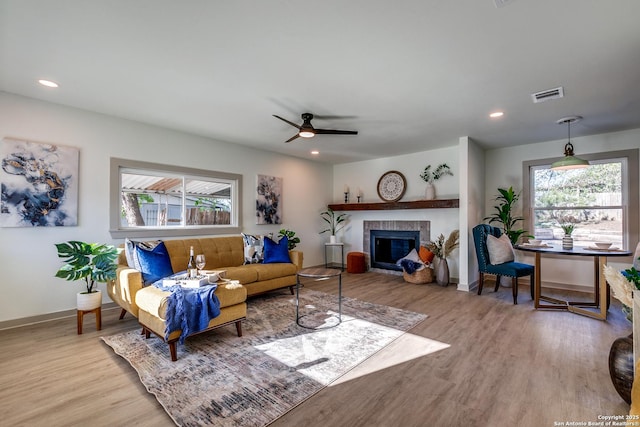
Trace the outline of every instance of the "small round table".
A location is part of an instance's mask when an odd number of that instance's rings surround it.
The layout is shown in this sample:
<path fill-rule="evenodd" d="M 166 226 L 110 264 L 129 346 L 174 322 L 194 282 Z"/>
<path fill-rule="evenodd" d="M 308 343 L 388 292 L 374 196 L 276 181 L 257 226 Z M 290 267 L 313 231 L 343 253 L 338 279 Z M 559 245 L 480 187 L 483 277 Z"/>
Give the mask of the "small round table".
<path fill-rule="evenodd" d="M 296 283 L 296 323 L 300 326 L 309 329 L 324 329 L 337 326 L 341 323 L 342 287 L 341 278 L 342 270 L 338 269 L 324 268 L 306 268 L 297 272 Z M 310 314 L 300 316 L 299 307 L 299 290 L 301 286 L 300 278 L 308 278 L 318 280 L 327 280 L 337 276 L 338 278 L 338 316 L 331 315 L 331 317 L 337 318 L 337 323 L 327 326 L 320 327 L 316 326 L 308 326 L 301 323 L 301 319 L 309 315 Z"/>

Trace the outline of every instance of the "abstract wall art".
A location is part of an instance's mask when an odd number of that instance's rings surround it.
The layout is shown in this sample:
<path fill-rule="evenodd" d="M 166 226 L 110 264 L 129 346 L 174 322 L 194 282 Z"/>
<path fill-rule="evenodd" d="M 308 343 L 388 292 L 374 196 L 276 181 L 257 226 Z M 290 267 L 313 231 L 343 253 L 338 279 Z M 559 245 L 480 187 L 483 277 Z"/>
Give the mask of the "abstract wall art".
<path fill-rule="evenodd" d="M 0 141 L 0 193 L 0 227 L 69 226 L 77 226 L 78 194 L 79 152 L 77 148 L 5 138 Z"/>
<path fill-rule="evenodd" d="M 256 217 L 256 224 L 282 224 L 282 178 L 264 175 L 257 175 L 257 182 Z"/>

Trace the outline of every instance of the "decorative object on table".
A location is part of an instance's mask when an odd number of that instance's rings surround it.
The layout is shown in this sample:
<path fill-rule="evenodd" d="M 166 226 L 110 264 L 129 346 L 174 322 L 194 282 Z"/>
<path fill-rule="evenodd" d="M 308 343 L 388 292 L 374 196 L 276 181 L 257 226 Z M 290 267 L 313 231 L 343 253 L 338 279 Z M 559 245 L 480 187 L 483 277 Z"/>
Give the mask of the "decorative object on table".
<path fill-rule="evenodd" d="M 388 171 L 381 176 L 377 185 L 377 191 L 380 198 L 386 202 L 394 202 L 400 200 L 403 196 L 406 190 L 406 180 L 403 174 L 397 171 Z"/>
<path fill-rule="evenodd" d="M 436 282 L 442 286 L 447 286 L 450 279 L 447 258 L 454 249 L 458 248 L 459 244 L 459 230 L 456 229 L 451 232 L 446 240 L 443 234 L 440 234 L 435 242 L 429 242 L 426 247 L 437 256 L 439 260 L 436 266 Z"/>
<path fill-rule="evenodd" d="M 560 225 L 560 226 L 564 233 L 564 235 L 562 239 L 562 248 L 566 250 L 570 250 L 573 249 L 573 241 L 572 234 L 575 228 L 575 225 L 571 223 L 565 223 Z"/>
<path fill-rule="evenodd" d="M 561 118 L 555 123 L 568 125 L 568 140 L 564 148 L 564 155 L 565 157 L 551 164 L 551 170 L 565 170 L 589 167 L 589 162 L 574 156 L 574 148 L 570 140 L 570 132 L 571 124 L 583 119 L 581 116 L 571 116 L 569 117 Z"/>
<path fill-rule="evenodd" d="M 211 333 L 195 335 L 179 347 L 179 359 L 175 362 L 170 361 L 166 344 L 160 339 L 145 339 L 138 329 L 101 338 L 136 370 L 141 381 L 178 425 L 225 425 L 246 426 L 267 425 L 359 365 L 370 356 L 389 345 L 427 317 L 426 315 L 343 297 L 343 318 L 348 319 L 335 328 L 329 328 L 312 333 L 295 325 L 291 316 L 282 313 L 295 313 L 295 300 L 289 295 L 278 293 L 257 298 L 248 304 L 246 319 L 243 323 L 243 339 L 238 339 L 230 328 L 223 328 Z M 300 303 L 332 309 L 336 296 L 304 288 L 300 293 Z M 432 354 L 450 346 L 426 338 L 412 344 L 420 354 Z M 238 369 L 239 361 L 251 361 L 242 365 L 242 369 Z M 382 369 L 395 362 L 390 360 Z"/>
<path fill-rule="evenodd" d="M 78 180 L 79 150 L 76 148 L 3 138 L 0 145 L 0 186 L 1 192 L 0 227 L 71 226 L 77 226 L 78 196 Z"/>
<path fill-rule="evenodd" d="M 330 243 L 336 243 L 336 233 L 342 229 L 343 229 L 346 224 L 348 218 L 348 214 L 344 213 L 338 214 L 330 208 L 325 211 L 321 212 L 320 217 L 328 224 L 328 228 L 323 230 L 318 234 L 322 234 L 326 232 L 330 232 Z"/>
<path fill-rule="evenodd" d="M 344 203 L 348 203 L 349 201 L 349 188 L 345 183 L 344 190 Z"/>
<path fill-rule="evenodd" d="M 115 246 L 95 243 L 88 243 L 77 241 L 70 241 L 63 243 L 56 244 L 58 258 L 62 258 L 65 264 L 56 272 L 55 276 L 70 281 L 84 280 L 86 291 L 77 293 L 77 310 L 89 311 L 100 307 L 102 303 L 101 291 L 96 289 L 96 282 L 107 282 L 116 278 L 116 262 L 118 251 Z"/>
<path fill-rule="evenodd" d="M 427 184 L 425 192 L 425 200 L 432 200 L 436 198 L 436 192 L 434 183 L 444 176 L 448 175 L 453 177 L 453 174 L 449 167 L 446 163 L 442 163 L 435 168 L 435 170 L 431 171 L 431 165 L 427 165 L 423 171 L 420 176 Z"/>
<path fill-rule="evenodd" d="M 520 196 L 520 192 L 516 193 L 512 187 L 507 188 L 509 189 L 498 188 L 499 195 L 497 195 L 494 200 L 500 203 L 494 207 L 496 213 L 483 219 L 485 221 L 489 220 L 489 224 L 496 222 L 501 224 L 502 232 L 508 236 L 510 241 L 514 246 L 522 236 L 528 232 L 523 229 L 516 229 L 515 227 L 516 223 L 525 219 L 521 216 L 514 216 L 513 210 Z"/>
<path fill-rule="evenodd" d="M 300 242 L 300 238 L 295 236 L 296 232 L 291 230 L 285 229 L 280 229 L 277 237 L 281 239 L 281 238 L 286 236 L 288 240 L 288 250 L 293 250 Z"/>
<path fill-rule="evenodd" d="M 257 188 L 256 211 L 256 224 L 282 224 L 282 178 L 264 175 L 257 175 Z"/>
<path fill-rule="evenodd" d="M 615 389 L 618 393 L 627 403 L 631 404 L 631 390 L 633 383 L 634 376 L 633 353 L 633 333 L 627 336 L 618 338 L 611 345 L 609 356 L 609 370 L 611 379 Z M 640 272 L 633 267 L 624 271 L 624 274 L 610 266 L 605 265 L 603 270 L 605 278 L 610 287 L 613 292 L 613 297 L 619 300 L 622 304 L 622 310 L 628 321 L 632 323 L 633 291 L 640 288 Z"/>

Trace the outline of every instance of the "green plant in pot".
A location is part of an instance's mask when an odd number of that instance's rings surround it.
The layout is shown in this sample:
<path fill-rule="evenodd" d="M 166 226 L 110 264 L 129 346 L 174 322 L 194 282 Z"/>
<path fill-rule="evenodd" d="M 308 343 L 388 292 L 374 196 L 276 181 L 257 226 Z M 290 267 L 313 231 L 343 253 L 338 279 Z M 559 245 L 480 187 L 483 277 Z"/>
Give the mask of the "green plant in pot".
<path fill-rule="evenodd" d="M 575 224 L 569 223 L 562 223 L 564 224 L 560 224 L 560 228 L 564 231 L 564 235 L 562 239 L 562 245 L 563 249 L 572 249 L 573 247 L 573 242 L 572 233 L 574 232 L 575 228 Z"/>
<path fill-rule="evenodd" d="M 427 184 L 425 192 L 425 199 L 430 200 L 435 199 L 435 188 L 434 183 L 444 176 L 448 175 L 453 177 L 453 174 L 449 166 L 445 163 L 438 165 L 432 172 L 431 165 L 427 165 L 423 171 L 420 175 L 420 178 L 424 180 Z"/>
<path fill-rule="evenodd" d="M 327 223 L 328 227 L 320 232 L 321 235 L 326 232 L 330 232 L 330 242 L 335 243 L 335 239 L 336 233 L 342 229 L 346 224 L 348 218 L 348 214 L 344 213 L 338 214 L 330 208 L 325 211 L 321 212 L 320 217 Z"/>
<path fill-rule="evenodd" d="M 507 235 L 513 246 L 517 243 L 521 236 L 526 235 L 527 230 L 515 228 L 517 223 L 524 220 L 524 218 L 520 216 L 514 216 L 513 210 L 520 197 L 520 193 L 515 192 L 511 186 L 508 189 L 498 188 L 499 195 L 494 199 L 499 203 L 494 207 L 495 213 L 483 219 L 488 220 L 489 224 L 496 223 L 501 224 L 503 233 Z"/>
<path fill-rule="evenodd" d="M 293 250 L 300 242 L 300 238 L 295 236 L 296 232 L 291 230 L 285 229 L 281 229 L 279 232 L 278 237 L 281 238 L 285 236 L 287 237 L 288 241 L 288 250 Z"/>
<path fill-rule="evenodd" d="M 91 310 L 100 306 L 102 301 L 101 292 L 96 289 L 97 282 L 107 282 L 116 278 L 118 249 L 111 245 L 73 241 L 55 244 L 59 258 L 63 259 L 64 265 L 56 272 L 55 276 L 69 281 L 83 280 L 85 285 L 85 291 L 79 292 L 77 301 L 79 310 Z"/>

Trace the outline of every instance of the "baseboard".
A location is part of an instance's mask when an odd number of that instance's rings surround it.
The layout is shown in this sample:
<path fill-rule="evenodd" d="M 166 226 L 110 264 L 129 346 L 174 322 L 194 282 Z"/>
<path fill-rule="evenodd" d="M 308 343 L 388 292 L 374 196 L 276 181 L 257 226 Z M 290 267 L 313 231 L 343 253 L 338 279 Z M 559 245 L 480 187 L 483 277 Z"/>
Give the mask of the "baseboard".
<path fill-rule="evenodd" d="M 22 318 L 5 321 L 0 321 L 0 330 L 3 330 L 15 328 L 46 322 L 63 318 L 74 317 L 78 314 L 76 309 L 70 309 L 72 310 L 67 310 Z M 111 302 L 102 305 L 102 310 L 118 309 L 121 308 L 112 302 Z"/>

